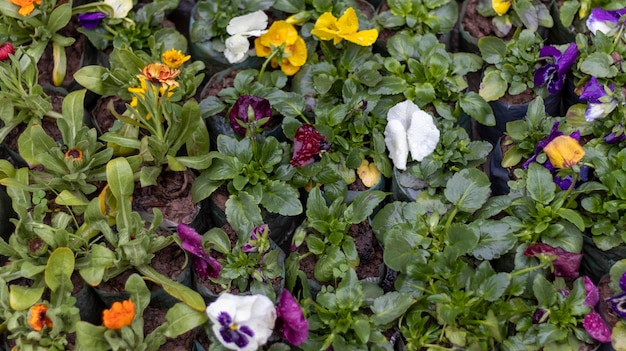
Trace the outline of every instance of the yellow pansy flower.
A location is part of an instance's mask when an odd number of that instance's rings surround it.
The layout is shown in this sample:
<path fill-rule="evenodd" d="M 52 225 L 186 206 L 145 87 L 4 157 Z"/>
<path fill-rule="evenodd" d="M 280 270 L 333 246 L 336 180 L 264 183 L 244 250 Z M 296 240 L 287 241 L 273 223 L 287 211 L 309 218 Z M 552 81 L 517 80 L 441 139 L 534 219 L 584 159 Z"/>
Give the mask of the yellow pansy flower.
<path fill-rule="evenodd" d="M 185 55 L 179 50 L 173 49 L 164 52 L 162 55 L 163 62 L 169 67 L 176 69 L 180 67 L 187 61 L 192 57 L 189 55 Z"/>
<path fill-rule="evenodd" d="M 362 46 L 370 46 L 376 42 L 378 35 L 378 31 L 373 29 L 358 31 L 359 24 L 355 10 L 350 7 L 344 12 L 342 16 L 338 19 L 328 12 L 321 15 L 316 22 L 314 28 L 310 33 L 316 36 L 321 40 L 333 40 L 335 45 L 342 41 L 343 39 Z"/>
<path fill-rule="evenodd" d="M 498 16 L 502 16 L 502 15 L 506 14 L 511 6 L 512 0 L 492 0 L 492 7 Z"/>
<path fill-rule="evenodd" d="M 374 163 L 370 163 L 364 159 L 361 164 L 356 170 L 359 177 L 363 183 L 366 187 L 370 188 L 377 184 L 380 181 L 381 175 L 380 171 Z"/>
<path fill-rule="evenodd" d="M 256 55 L 260 57 L 267 57 L 273 54 L 277 56 L 271 58 L 271 63 L 272 67 L 276 67 L 280 65 L 282 72 L 289 76 L 293 75 L 306 63 L 307 55 L 307 49 L 304 40 L 299 36 L 297 31 L 293 25 L 284 20 L 274 21 L 267 32 L 256 38 L 254 42 L 255 46 Z M 279 52 L 275 50 L 282 50 L 282 57 Z"/>
<path fill-rule="evenodd" d="M 582 159 L 585 154 L 584 150 L 577 140 L 567 135 L 562 135 L 555 138 L 544 147 L 544 151 L 547 155 L 550 161 L 555 168 L 569 168 L 578 163 Z"/>

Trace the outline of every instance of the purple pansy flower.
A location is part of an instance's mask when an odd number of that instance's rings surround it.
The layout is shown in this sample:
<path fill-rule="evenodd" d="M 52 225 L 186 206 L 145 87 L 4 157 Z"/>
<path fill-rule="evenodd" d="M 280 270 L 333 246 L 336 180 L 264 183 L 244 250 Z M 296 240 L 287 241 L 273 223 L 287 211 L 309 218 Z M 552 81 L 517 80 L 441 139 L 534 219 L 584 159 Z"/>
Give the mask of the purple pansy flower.
<path fill-rule="evenodd" d="M 584 303 L 586 306 L 592 307 L 596 306 L 599 301 L 600 297 L 599 296 L 599 291 L 595 284 L 594 284 L 588 276 L 584 276 L 584 283 L 586 294 L 585 300 Z"/>
<path fill-rule="evenodd" d="M 622 318 L 626 318 L 626 273 L 624 273 L 620 279 L 619 285 L 623 293 L 609 298 L 606 300 L 610 305 L 616 314 Z"/>
<path fill-rule="evenodd" d="M 620 19 L 626 12 L 626 8 L 614 10 L 607 10 L 600 8 L 593 8 L 591 13 L 587 20 L 586 24 L 589 31 L 595 34 L 599 31 L 603 33 L 608 36 L 612 36 L 617 33 L 620 26 Z"/>
<path fill-rule="evenodd" d="M 554 269 L 554 275 L 557 277 L 561 277 L 574 279 L 579 277 L 579 268 L 583 255 L 566 251 L 560 247 L 553 247 L 547 244 L 541 243 L 536 243 L 528 246 L 524 252 L 524 255 L 528 257 L 535 257 L 542 255 L 557 256 L 552 262 Z"/>
<path fill-rule="evenodd" d="M 298 346 L 302 344 L 307 340 L 309 327 L 308 322 L 304 317 L 301 309 L 295 299 L 288 290 L 283 289 L 277 308 L 277 327 L 283 338 L 293 345 Z"/>
<path fill-rule="evenodd" d="M 594 339 L 602 343 L 611 343 L 611 330 L 606 324 L 597 311 L 593 310 L 583 318 L 583 326 L 587 333 Z"/>
<path fill-rule="evenodd" d="M 202 238 L 194 229 L 182 223 L 177 226 L 177 233 L 182 240 L 181 247 L 186 251 L 193 255 L 192 258 L 192 262 L 196 271 L 202 279 L 209 277 L 214 278 L 218 278 L 222 268 L 222 265 L 214 258 L 209 255 L 205 250 L 202 244 Z"/>
<path fill-rule="evenodd" d="M 239 97 L 233 106 L 229 114 L 230 124 L 233 130 L 241 136 L 246 136 L 246 130 L 251 127 L 250 125 L 263 118 L 268 118 L 272 116 L 272 112 L 269 100 L 260 97 L 249 95 L 244 95 Z"/>
<path fill-rule="evenodd" d="M 320 160 L 322 153 L 330 150 L 331 143 L 329 143 L 327 138 L 317 131 L 313 125 L 305 124 L 299 127 L 296 132 L 293 143 L 293 148 L 292 157 L 290 164 L 294 167 L 300 167 Z"/>
<path fill-rule="evenodd" d="M 272 334 L 276 318 L 276 310 L 273 303 L 268 297 L 259 294 L 247 296 L 224 293 L 206 308 L 206 313 L 213 324 L 212 329 L 215 335 L 218 339 L 226 348 L 241 351 L 254 351 L 260 349 L 267 341 Z"/>
<path fill-rule="evenodd" d="M 542 324 L 547 322 L 549 318 L 550 314 L 548 310 L 542 308 L 538 308 L 534 313 L 532 319 L 532 323 L 535 324 Z"/>
<path fill-rule="evenodd" d="M 101 12 L 88 12 L 90 13 L 85 13 L 77 15 L 78 24 L 86 29 L 91 30 L 98 26 L 101 22 L 107 15 Z"/>
<path fill-rule="evenodd" d="M 254 227 L 252 231 L 249 239 L 242 247 L 242 251 L 246 253 L 254 252 L 259 251 L 264 252 L 269 249 L 269 226 L 266 224 L 262 224 L 264 225 Z"/>
<path fill-rule="evenodd" d="M 537 157 L 542 150 L 553 140 L 559 136 L 563 135 L 565 134 L 558 130 L 559 122 L 554 122 L 554 123 L 550 133 L 546 138 L 538 142 L 533 156 L 528 159 L 523 165 L 523 169 L 527 169 L 531 163 L 536 162 Z M 568 175 L 567 177 L 554 176 L 553 180 L 560 189 L 565 190 L 569 189 L 572 183 L 572 177 Z M 581 183 L 587 181 L 588 177 L 588 166 L 581 166 L 580 179 Z M 551 163 L 549 159 L 542 165 L 553 174 L 557 173 L 555 168 Z M 578 141 L 580 140 L 580 131 L 577 130 L 569 135 L 572 138 Z"/>
<path fill-rule="evenodd" d="M 597 119 L 606 117 L 610 113 L 617 107 L 618 102 L 615 97 L 607 93 L 607 88 L 610 92 L 614 92 L 614 85 L 612 82 L 608 87 L 600 84 L 596 77 L 592 76 L 588 83 L 584 87 L 580 98 L 588 101 L 588 105 L 585 114 L 586 121 L 591 122 Z"/>
<path fill-rule="evenodd" d="M 621 125 L 618 127 L 622 130 L 618 132 L 614 131 L 604 136 L 604 141 L 608 144 L 613 144 L 617 143 L 626 139 L 626 134 L 624 131 L 622 126 Z"/>
<path fill-rule="evenodd" d="M 535 72 L 534 79 L 534 84 L 537 86 L 542 86 L 547 84 L 547 89 L 550 94 L 556 94 L 561 91 L 568 71 L 574 63 L 578 55 L 578 49 L 576 43 L 571 43 L 563 53 L 557 48 L 553 46 L 543 46 L 540 51 L 540 56 L 543 60 L 543 65 L 538 68 Z"/>

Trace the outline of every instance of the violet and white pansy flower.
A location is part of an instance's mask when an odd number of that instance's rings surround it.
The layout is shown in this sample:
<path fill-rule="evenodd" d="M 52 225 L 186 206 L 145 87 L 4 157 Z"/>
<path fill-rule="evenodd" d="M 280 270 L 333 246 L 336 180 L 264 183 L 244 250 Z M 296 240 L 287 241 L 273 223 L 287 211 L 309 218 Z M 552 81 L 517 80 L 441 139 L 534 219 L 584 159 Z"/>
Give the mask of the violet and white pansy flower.
<path fill-rule="evenodd" d="M 250 48 L 249 37 L 257 37 L 266 32 L 266 30 L 268 23 L 268 16 L 261 10 L 241 16 L 235 17 L 231 19 L 226 29 L 230 36 L 226 39 L 225 44 L 226 48 L 224 54 L 228 61 L 233 64 L 242 62 L 248 57 L 248 53 Z"/>
<path fill-rule="evenodd" d="M 411 101 L 407 100 L 397 104 L 390 109 L 387 114 L 387 125 L 384 132 L 386 145 L 395 167 L 401 170 L 406 170 L 409 152 L 413 160 L 420 162 L 434 151 L 439 141 L 440 133 L 436 126 L 432 116 L 419 108 L 416 104 Z"/>
<path fill-rule="evenodd" d="M 556 94 L 561 91 L 567 74 L 574 63 L 578 55 L 578 49 L 576 43 L 571 43 L 563 52 L 558 48 L 554 46 L 543 46 L 540 50 L 540 57 L 542 60 L 542 65 L 535 71 L 534 80 L 534 84 L 537 86 L 542 86 L 547 85 L 547 89 L 550 94 Z"/>
<path fill-rule="evenodd" d="M 226 348 L 241 351 L 254 351 L 259 349 L 262 345 L 266 344 L 273 331 L 276 319 L 276 310 L 274 305 L 268 297 L 259 294 L 255 295 L 234 295 L 225 293 L 207 307 L 206 312 L 210 320 L 213 324 L 212 329 L 216 337 Z"/>
<path fill-rule="evenodd" d="M 132 9 L 133 7 L 133 0 L 104 0 L 103 2 L 111 7 L 113 11 L 112 18 L 125 18 Z"/>
<path fill-rule="evenodd" d="M 588 104 L 585 114 L 586 121 L 591 122 L 597 119 L 603 118 L 610 114 L 618 105 L 618 100 L 613 96 L 614 88 L 614 84 L 612 83 L 608 86 L 600 84 L 596 77 L 592 76 L 588 83 L 583 87 L 583 91 L 580 96 L 581 99 L 587 100 Z"/>
<path fill-rule="evenodd" d="M 607 10 L 600 8 L 593 8 L 587 20 L 586 24 L 591 33 L 595 34 L 599 31 L 610 37 L 615 35 L 624 22 L 620 22 L 621 17 L 626 13 L 626 8 L 614 10 Z"/>

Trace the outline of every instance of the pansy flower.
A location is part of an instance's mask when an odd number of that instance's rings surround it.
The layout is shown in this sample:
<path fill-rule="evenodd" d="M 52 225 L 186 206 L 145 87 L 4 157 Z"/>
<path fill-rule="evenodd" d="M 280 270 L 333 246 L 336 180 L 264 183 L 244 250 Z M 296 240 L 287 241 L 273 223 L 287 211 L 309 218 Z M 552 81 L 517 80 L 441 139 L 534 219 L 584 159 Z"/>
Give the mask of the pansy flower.
<path fill-rule="evenodd" d="M 13 4 L 19 6 L 20 8 L 18 11 L 19 14 L 23 16 L 29 16 L 35 8 L 35 4 L 39 5 L 41 4 L 41 0 L 8 0 Z"/>
<path fill-rule="evenodd" d="M 248 38 L 253 36 L 257 37 L 265 33 L 268 23 L 268 17 L 263 10 L 259 10 L 245 15 L 235 17 L 231 19 L 226 29 L 230 37 L 227 38 L 225 42 L 226 49 L 224 51 L 224 55 L 230 63 L 236 63 L 243 62 L 248 56 L 248 52 L 250 48 L 250 44 Z"/>
<path fill-rule="evenodd" d="M 125 18 L 132 9 L 133 7 L 133 0 L 103 0 L 103 2 L 111 7 L 113 11 L 112 16 L 114 18 Z"/>
<path fill-rule="evenodd" d="M 583 87 L 583 91 L 580 96 L 581 99 L 587 100 L 588 104 L 585 113 L 585 117 L 586 121 L 591 122 L 597 119 L 604 118 L 609 114 L 617 107 L 618 101 L 613 95 L 614 89 L 614 85 L 612 82 L 610 85 L 606 86 L 600 84 L 596 77 L 592 76 L 588 83 Z"/>
<path fill-rule="evenodd" d="M 524 255 L 528 257 L 546 258 L 552 260 L 552 264 L 554 269 L 554 275 L 557 277 L 561 277 L 574 279 L 579 277 L 579 269 L 582 258 L 583 255 L 566 251 L 560 247 L 553 247 L 547 244 L 541 243 L 536 243 L 528 246 L 524 251 Z"/>
<path fill-rule="evenodd" d="M 135 305 L 130 299 L 122 301 L 117 301 L 113 303 L 110 309 L 103 310 L 102 314 L 103 324 L 107 329 L 118 330 L 122 329 L 125 326 L 130 326 L 135 316 Z"/>
<path fill-rule="evenodd" d="M 88 12 L 90 13 L 85 13 L 77 15 L 78 24 L 86 29 L 91 30 L 97 27 L 107 15 L 101 12 Z"/>
<path fill-rule="evenodd" d="M 260 97 L 249 95 L 242 95 L 237 100 L 230 111 L 229 114 L 230 125 L 233 130 L 241 136 L 246 136 L 246 131 L 250 128 L 259 127 L 266 123 L 268 119 L 272 116 L 272 112 L 269 100 Z"/>
<path fill-rule="evenodd" d="M 47 316 L 48 308 L 45 304 L 35 304 L 30 308 L 29 312 L 28 323 L 34 331 L 39 331 L 43 330 L 44 326 L 52 329 L 53 325 L 52 320 Z"/>
<path fill-rule="evenodd" d="M 248 240 L 242 247 L 242 251 L 246 253 L 255 252 L 259 251 L 264 252 L 268 250 L 270 245 L 269 240 L 269 226 L 266 224 L 254 227 Z"/>
<path fill-rule="evenodd" d="M 540 50 L 540 58 L 543 59 L 543 64 L 535 71 L 534 80 L 534 84 L 537 86 L 542 86 L 547 85 L 547 89 L 550 94 L 556 94 L 560 92 L 565 81 L 566 75 L 574 63 L 578 55 L 578 49 L 576 43 L 570 43 L 563 53 L 554 46 L 543 46 Z"/>
<path fill-rule="evenodd" d="M 83 160 L 83 152 L 81 149 L 77 148 L 71 148 L 66 151 L 64 156 L 65 160 L 71 160 L 74 164 L 74 162 L 78 162 Z"/>
<path fill-rule="evenodd" d="M 416 104 L 409 100 L 407 100 L 397 104 L 388 110 L 387 117 L 387 124 L 384 133 L 386 146 L 389 151 L 389 156 L 392 160 L 395 167 L 400 170 L 405 170 L 407 163 L 409 152 L 413 160 L 420 162 L 434 151 L 439 141 L 440 133 L 435 124 L 432 116 L 419 108 Z"/>
<path fill-rule="evenodd" d="M 8 59 L 10 54 L 14 54 L 15 50 L 11 42 L 4 42 L 6 43 L 0 45 L 0 61 L 4 61 Z"/>
<path fill-rule="evenodd" d="M 626 8 L 614 10 L 607 10 L 600 8 L 593 8 L 591 13 L 587 20 L 586 25 L 590 32 L 596 34 L 597 30 L 601 32 L 608 36 L 612 36 L 618 32 L 620 25 L 620 19 L 626 12 Z"/>
<path fill-rule="evenodd" d="M 626 139 L 626 132 L 624 131 L 624 127 L 621 125 L 617 125 L 613 130 L 612 132 L 604 136 L 604 141 L 608 144 L 614 144 Z"/>
<path fill-rule="evenodd" d="M 212 324 L 212 330 L 219 341 L 228 349 L 243 351 L 252 351 L 257 350 L 266 343 L 268 339 L 272 334 L 276 318 L 276 310 L 272 302 L 268 297 L 259 294 L 246 296 L 224 293 L 206 308 L 206 312 Z"/>
<path fill-rule="evenodd" d="M 192 262 L 196 271 L 202 279 L 209 277 L 214 278 L 218 278 L 221 271 L 222 267 L 218 260 L 210 256 L 205 250 L 202 244 L 202 238 L 194 229 L 182 223 L 177 226 L 177 233 L 182 240 L 181 247 L 186 251 L 193 255 L 192 258 Z"/>
<path fill-rule="evenodd" d="M 335 45 L 339 43 L 344 39 L 361 46 L 369 46 L 375 43 L 379 34 L 376 29 L 372 29 L 359 31 L 359 25 L 358 18 L 354 9 L 350 6 L 338 19 L 329 12 L 323 13 L 317 20 L 311 33 L 321 40 L 332 40 Z"/>
<path fill-rule="evenodd" d="M 591 312 L 585 316 L 582 323 L 585 330 L 591 337 L 599 342 L 604 343 L 611 343 L 611 329 L 607 325 L 598 312 L 592 309 Z"/>
<path fill-rule="evenodd" d="M 381 175 L 380 171 L 374 162 L 369 162 L 368 160 L 364 159 L 361 164 L 356 171 L 363 184 L 367 187 L 370 188 L 377 184 L 381 180 Z"/>
<path fill-rule="evenodd" d="M 297 31 L 293 25 L 283 20 L 279 20 L 273 22 L 268 31 L 256 38 L 254 42 L 257 57 L 266 57 L 271 56 L 271 64 L 274 68 L 280 65 L 282 72 L 286 75 L 291 76 L 298 72 L 301 66 L 305 65 L 308 53 L 305 42 L 299 35 Z"/>
<path fill-rule="evenodd" d="M 491 1 L 493 10 L 495 11 L 498 16 L 501 16 L 507 13 L 512 4 L 512 0 L 493 0 Z"/>
<path fill-rule="evenodd" d="M 308 337 L 309 326 L 308 322 L 304 317 L 301 309 L 294 297 L 287 289 L 283 289 L 280 298 L 278 305 L 276 309 L 278 318 L 276 327 L 284 339 L 293 345 L 298 346 L 304 343 Z"/>
<path fill-rule="evenodd" d="M 290 162 L 291 166 L 296 167 L 304 166 L 320 160 L 323 153 L 330 150 L 331 145 L 326 137 L 316 130 L 314 126 L 309 124 L 304 124 L 299 127 L 296 132 L 293 143 L 293 147 L 292 158 Z"/>
<path fill-rule="evenodd" d="M 619 286 L 622 291 L 622 293 L 609 298 L 606 300 L 610 305 L 613 310 L 618 316 L 622 318 L 626 318 L 626 272 L 620 277 Z"/>

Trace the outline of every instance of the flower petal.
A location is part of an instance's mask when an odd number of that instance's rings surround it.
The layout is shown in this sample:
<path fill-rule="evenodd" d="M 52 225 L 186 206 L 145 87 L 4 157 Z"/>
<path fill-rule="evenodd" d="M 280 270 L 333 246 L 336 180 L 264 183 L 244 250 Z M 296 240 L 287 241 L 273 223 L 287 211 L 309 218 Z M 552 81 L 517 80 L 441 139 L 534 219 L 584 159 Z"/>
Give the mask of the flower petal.
<path fill-rule="evenodd" d="M 593 309 L 583 320 L 583 326 L 589 335 L 594 339 L 602 343 L 611 343 L 611 331 L 599 314 Z"/>
<path fill-rule="evenodd" d="M 355 11 L 352 7 L 348 7 L 344 12 L 338 19 L 337 24 L 339 30 L 338 34 L 342 36 L 348 34 L 357 33 L 359 25 L 358 18 Z"/>
<path fill-rule="evenodd" d="M 313 30 L 311 30 L 311 34 L 317 36 L 321 40 L 330 40 L 336 38 L 339 31 L 337 20 L 330 12 L 325 12 L 318 18 L 316 22 Z"/>
<path fill-rule="evenodd" d="M 584 283 L 585 287 L 586 295 L 584 302 L 585 306 L 595 307 L 598 303 L 600 298 L 598 289 L 588 276 L 584 276 Z"/>
<path fill-rule="evenodd" d="M 439 141 L 440 133 L 435 124 L 432 116 L 423 110 L 412 112 L 411 121 L 411 125 L 407 131 L 408 147 L 413 160 L 420 162 L 434 151 Z"/>
<path fill-rule="evenodd" d="M 234 17 L 231 19 L 226 28 L 227 33 L 231 35 L 242 34 L 252 36 L 258 36 L 267 28 L 268 22 L 268 17 L 263 10 L 259 10 L 245 15 Z"/>
<path fill-rule="evenodd" d="M 611 297 L 605 300 L 608 302 L 615 313 L 622 318 L 626 318 L 626 293 L 622 293 L 622 294 Z"/>
<path fill-rule="evenodd" d="M 287 289 L 283 289 L 276 311 L 277 311 L 277 316 L 282 323 L 281 328 L 283 338 L 293 345 L 298 346 L 305 342 L 308 337 L 309 326 L 308 322 L 304 317 L 301 309 L 296 300 Z"/>
<path fill-rule="evenodd" d="M 363 46 L 369 46 L 373 45 L 376 41 L 378 37 L 378 31 L 375 29 L 368 29 L 370 30 L 365 30 L 350 34 L 343 34 L 339 36 L 344 39 L 358 45 Z"/>
<path fill-rule="evenodd" d="M 389 158 L 391 158 L 395 167 L 400 170 L 406 170 L 406 166 L 409 152 L 406 130 L 401 121 L 397 119 L 388 120 L 384 133 L 386 146 L 389 152 Z"/>
<path fill-rule="evenodd" d="M 578 48 L 576 43 L 571 43 L 557 62 L 558 70 L 559 75 L 564 75 L 568 72 L 575 62 L 578 56 L 579 52 Z"/>

